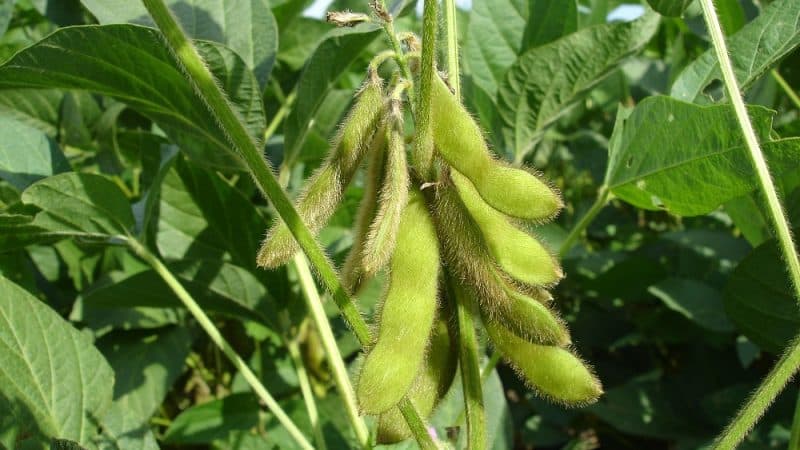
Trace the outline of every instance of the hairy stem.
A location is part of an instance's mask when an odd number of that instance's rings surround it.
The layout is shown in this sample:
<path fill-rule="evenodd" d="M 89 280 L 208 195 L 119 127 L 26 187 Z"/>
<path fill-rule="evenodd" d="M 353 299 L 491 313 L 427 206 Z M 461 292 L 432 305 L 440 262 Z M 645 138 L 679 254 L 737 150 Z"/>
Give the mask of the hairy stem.
<path fill-rule="evenodd" d="M 433 178 L 433 157 L 434 151 L 432 127 L 431 94 L 433 79 L 436 74 L 436 40 L 438 28 L 438 2 L 434 0 L 427 0 L 424 2 L 422 46 L 420 65 L 419 87 L 415 119 L 415 146 L 413 155 L 417 172 L 423 180 L 430 182 Z"/>
<path fill-rule="evenodd" d="M 761 384 L 744 405 L 737 415 L 717 439 L 714 445 L 714 449 L 725 450 L 732 450 L 742 441 L 796 372 L 800 366 L 800 336 L 793 338 L 787 350 Z"/>
<path fill-rule="evenodd" d="M 319 295 L 306 259 L 303 255 L 299 254 L 294 257 L 294 265 L 297 272 L 304 298 L 312 320 L 317 329 L 332 371 L 335 383 L 344 403 L 347 414 L 359 443 L 364 448 L 369 448 L 369 432 L 363 420 L 359 415 L 353 388 L 350 382 L 349 376 L 322 304 L 322 300 Z"/>
<path fill-rule="evenodd" d="M 302 396 L 305 404 L 311 426 L 314 434 L 314 438 L 317 448 L 321 450 L 327 450 L 327 446 L 320 425 L 318 412 L 314 395 L 311 388 L 309 376 L 306 370 L 302 356 L 297 341 L 292 339 L 286 339 L 287 348 L 297 374 Z"/>
<path fill-rule="evenodd" d="M 460 71 L 459 56 L 456 8 L 455 0 L 444 0 L 444 17 L 446 37 L 447 59 L 447 66 L 448 80 L 454 91 L 455 97 L 461 99 L 460 84 Z"/>
<path fill-rule="evenodd" d="M 393 18 L 389 17 L 387 21 L 385 17 L 382 24 L 393 51 L 395 60 L 403 75 L 409 82 L 413 83 L 413 77 L 408 62 L 394 28 Z M 376 0 L 375 4 L 379 10 L 387 11 L 384 0 Z M 414 95 L 413 86 L 409 86 L 407 92 L 412 105 L 414 104 Z"/>
<path fill-rule="evenodd" d="M 796 108 L 800 109 L 800 96 L 795 92 L 784 78 L 780 74 L 777 69 L 772 69 L 771 73 L 773 77 L 785 93 L 789 98 Z"/>
<path fill-rule="evenodd" d="M 602 185 L 599 189 L 595 200 L 591 207 L 571 230 L 567 237 L 563 242 L 559 250 L 559 255 L 562 259 L 576 242 L 603 208 L 608 202 L 610 195 L 610 191 L 606 185 Z"/>
<path fill-rule="evenodd" d="M 334 268 L 288 198 L 261 152 L 259 144 L 249 134 L 201 57 L 162 0 L 143 0 L 144 4 L 197 94 L 206 105 L 211 113 L 218 121 L 233 147 L 240 155 L 248 168 L 256 184 L 273 206 L 292 234 L 318 274 L 322 282 L 331 294 L 343 317 L 362 346 L 370 345 L 372 337 L 368 326 L 339 279 Z M 411 422 L 423 422 L 418 413 L 411 403 L 406 401 L 401 408 L 413 432 L 417 430 Z M 414 434 L 422 449 L 437 448 L 424 426 L 422 434 Z"/>
<path fill-rule="evenodd" d="M 211 320 L 179 281 L 160 260 L 135 239 L 129 239 L 128 244 L 129 248 L 139 257 L 143 260 L 162 278 L 200 325 L 215 345 L 220 348 L 266 406 L 269 410 L 286 429 L 295 441 L 302 449 L 314 449 L 304 435 L 284 411 L 245 362 L 225 339 Z"/>

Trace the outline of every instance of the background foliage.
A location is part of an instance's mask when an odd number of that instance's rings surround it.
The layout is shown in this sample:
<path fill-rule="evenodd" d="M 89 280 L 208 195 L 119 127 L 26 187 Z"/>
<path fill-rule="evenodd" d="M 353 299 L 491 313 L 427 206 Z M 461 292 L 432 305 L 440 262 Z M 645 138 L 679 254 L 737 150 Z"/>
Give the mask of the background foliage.
<path fill-rule="evenodd" d="M 135 238 L 157 253 L 201 304 L 300 427 L 311 433 L 295 370 L 301 362 L 308 369 L 329 449 L 355 446 L 316 333 L 307 320 L 296 272 L 286 268 L 267 273 L 254 267 L 259 241 L 274 216 L 226 143 L 224 135 L 183 76 L 138 2 L 115 0 L 0 0 L 0 444 L 0 448 L 41 448 L 53 437 L 74 440 L 89 448 L 293 448 L 288 435 L 259 404 L 241 377 L 193 322 L 165 282 L 122 244 Z M 593 364 L 607 392 L 595 406 L 566 410 L 535 397 L 501 364 L 487 379 L 485 390 L 492 448 L 648 448 L 693 449 L 707 447 L 798 330 L 800 318 L 731 107 L 727 106 L 698 6 L 689 1 L 648 1 L 663 16 L 649 10 L 637 21 L 608 23 L 609 14 L 623 2 L 612 0 L 475 0 L 472 9 L 459 11 L 465 101 L 484 128 L 495 151 L 508 160 L 537 167 L 560 188 L 567 206 L 556 223 L 535 229 L 562 258 L 567 276 L 554 293 L 581 355 Z M 343 30 L 302 14 L 310 2 L 298 0 L 169 1 L 254 137 L 269 134 L 265 152 L 292 194 L 318 165 L 371 57 L 388 46 L 378 28 L 369 24 Z M 800 226 L 800 137 L 800 102 L 791 90 L 800 88 L 800 0 L 720 0 L 716 1 L 752 118 L 793 225 Z M 741 448 L 785 448 L 799 390 L 791 384 Z M 321 239 L 334 261 L 340 265 L 352 239 L 350 228 L 362 187 L 358 179 Z M 431 420 L 439 435 L 455 444 L 463 438 L 461 390 L 456 385 Z M 330 301 L 326 303 L 342 354 L 352 363 L 359 348 Z M 398 30 L 420 30 L 412 1 L 391 2 Z M 565 239 L 599 197 L 604 206 L 575 246 Z M 367 11 L 365 1 L 335 0 L 329 9 Z M 375 282 L 358 299 L 369 312 L 381 291 Z M 288 352 L 287 342 L 300 347 L 300 356 Z"/>

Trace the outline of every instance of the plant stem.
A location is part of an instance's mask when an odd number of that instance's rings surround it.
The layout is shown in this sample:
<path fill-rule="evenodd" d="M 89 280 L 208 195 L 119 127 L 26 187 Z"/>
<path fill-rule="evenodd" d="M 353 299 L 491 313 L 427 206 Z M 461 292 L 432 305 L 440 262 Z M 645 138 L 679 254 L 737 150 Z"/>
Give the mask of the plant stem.
<path fill-rule="evenodd" d="M 303 434 L 271 395 L 258 378 L 225 339 L 214 324 L 179 281 L 160 260 L 135 239 L 129 239 L 127 243 L 130 249 L 150 266 L 163 279 L 208 335 L 214 344 L 221 349 L 274 416 L 287 430 L 300 447 L 309 450 L 314 449 Z"/>
<path fill-rule="evenodd" d="M 785 213 L 779 199 L 766 161 L 748 115 L 729 56 L 723 33 L 712 0 L 701 0 L 704 17 L 714 45 L 729 98 L 733 104 L 736 115 L 746 141 L 751 161 L 755 168 L 761 189 L 766 198 L 768 207 L 784 257 L 787 261 L 791 280 L 794 287 L 796 300 L 800 303 L 800 263 Z"/>
<path fill-rule="evenodd" d="M 188 79 L 193 86 L 198 96 L 208 107 L 210 112 L 218 121 L 233 147 L 240 155 L 248 168 L 256 184 L 273 206 L 292 234 L 318 274 L 322 282 L 331 294 L 343 317 L 362 346 L 370 345 L 372 338 L 369 328 L 339 279 L 336 271 L 286 195 L 260 150 L 260 145 L 249 134 L 201 57 L 162 0 L 143 0 L 144 4 Z M 413 432 L 419 429 L 414 422 L 423 422 L 418 413 L 410 402 L 404 401 L 400 406 Z M 435 443 L 422 425 L 423 433 L 414 436 L 423 449 L 436 449 Z"/>
<path fill-rule="evenodd" d="M 800 96 L 797 95 L 788 83 L 780 74 L 776 68 L 771 71 L 772 76 L 790 99 L 796 108 L 800 109 Z"/>
<path fill-rule="evenodd" d="M 597 196 L 593 204 L 576 225 L 572 229 L 562 244 L 559 250 L 559 255 L 562 259 L 573 246 L 577 240 L 583 233 L 607 203 L 610 196 L 610 191 L 604 183 L 598 190 Z"/>
<path fill-rule="evenodd" d="M 788 446 L 788 450 L 800 450 L 800 395 L 799 393 L 797 398 L 796 403 L 791 430 L 790 438 Z"/>
<path fill-rule="evenodd" d="M 290 110 L 293 105 L 297 95 L 297 91 L 293 90 L 281 105 L 281 106 L 272 119 L 264 133 L 264 143 L 267 143 Z"/>
<path fill-rule="evenodd" d="M 342 357 L 319 295 L 306 259 L 302 254 L 297 254 L 293 260 L 303 294 L 312 320 L 318 331 L 333 374 L 334 380 L 344 403 L 347 414 L 352 426 L 358 442 L 364 448 L 369 448 L 369 432 L 365 423 L 359 415 L 354 392 Z"/>
<path fill-rule="evenodd" d="M 413 76 L 408 64 L 407 60 L 402 50 L 402 47 L 394 28 L 394 24 L 392 19 L 390 16 L 389 20 L 383 20 L 383 27 L 394 53 L 394 58 L 404 77 L 412 83 L 412 86 L 409 86 L 407 91 L 409 100 L 413 106 L 414 104 Z M 387 11 L 384 0 L 377 0 L 376 3 L 378 8 L 384 11 Z"/>
<path fill-rule="evenodd" d="M 327 450 L 327 446 L 319 422 L 319 416 L 314 395 L 311 388 L 310 381 L 297 341 L 293 339 L 285 339 L 289 353 L 295 367 L 302 395 L 309 417 L 310 422 L 314 435 L 315 442 L 319 450 Z"/>
<path fill-rule="evenodd" d="M 456 98 L 461 98 L 460 87 L 460 78 L 459 55 L 456 5 L 454 0 L 444 0 L 444 17 L 446 32 L 447 64 L 448 80 Z"/>
<path fill-rule="evenodd" d="M 436 74 L 436 40 L 438 28 L 438 0 L 427 0 L 424 2 L 422 46 L 420 65 L 419 87 L 415 120 L 415 145 L 413 156 L 417 172 L 424 181 L 430 181 L 434 178 L 433 169 L 433 159 L 434 149 L 432 133 L 431 91 L 432 91 L 433 78 Z"/>
<path fill-rule="evenodd" d="M 765 378 L 762 383 L 751 396 L 736 416 L 715 442 L 713 449 L 732 450 L 741 442 L 792 377 L 800 366 L 800 334 L 791 341 L 786 351 L 771 371 Z"/>
<path fill-rule="evenodd" d="M 474 320 L 470 302 L 466 295 L 459 295 L 459 287 L 455 285 L 456 281 L 448 277 L 449 288 L 451 296 L 455 303 L 458 327 L 458 341 L 459 360 L 467 423 L 467 449 L 481 450 L 486 447 L 485 415 L 478 346 Z"/>
<path fill-rule="evenodd" d="M 481 382 L 484 383 L 486 382 L 494 369 L 502 358 L 502 354 L 496 350 L 494 353 L 492 353 L 489 359 L 481 370 Z"/>

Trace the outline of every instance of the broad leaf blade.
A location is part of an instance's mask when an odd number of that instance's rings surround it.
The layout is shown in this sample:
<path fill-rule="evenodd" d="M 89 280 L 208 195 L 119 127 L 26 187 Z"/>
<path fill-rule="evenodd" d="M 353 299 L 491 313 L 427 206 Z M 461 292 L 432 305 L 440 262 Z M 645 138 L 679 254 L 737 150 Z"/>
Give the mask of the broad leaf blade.
<path fill-rule="evenodd" d="M 88 90 L 116 98 L 128 104 L 158 124 L 174 142 L 198 162 L 214 167 L 226 169 L 241 169 L 241 163 L 228 144 L 225 135 L 180 70 L 170 52 L 163 44 L 156 30 L 134 25 L 117 25 L 93 26 L 61 28 L 43 40 L 20 52 L 0 67 L 0 89 L 19 88 L 54 88 Z M 242 60 L 228 49 L 218 44 L 199 41 L 196 46 L 229 97 L 253 138 L 258 141 L 266 126 L 258 84 Z"/>
<path fill-rule="evenodd" d="M 735 74 L 741 88 L 745 90 L 767 71 L 800 45 L 800 0 L 777 0 L 766 6 L 758 17 L 730 37 L 728 44 Z M 717 80 L 722 80 L 716 56 L 712 47 L 683 70 L 673 85 L 671 95 L 678 99 L 691 102 L 709 103 L 709 99 L 703 92 Z"/>
<path fill-rule="evenodd" d="M 665 16 L 677 17 L 681 15 L 686 8 L 690 5 L 693 0 L 647 0 L 648 4 L 656 11 Z"/>
<path fill-rule="evenodd" d="M 57 144 L 43 132 L 4 115 L 0 113 L 0 178 L 4 179 L 17 189 L 22 191 L 34 182 L 46 177 L 72 169 Z"/>
<path fill-rule="evenodd" d="M 97 434 L 97 419 L 102 416 L 111 404 L 114 375 L 109 365 L 93 345 L 88 335 L 80 333 L 54 311 L 33 296 L 4 277 L 0 277 L 0 346 L 3 350 L 0 354 L 0 403 L 7 402 L 12 405 L 11 414 L 18 419 L 17 426 L 31 435 L 21 438 L 41 444 L 53 437 L 69 439 L 85 445 Z"/>
<path fill-rule="evenodd" d="M 168 0 L 166 3 L 175 14 L 182 27 L 190 37 L 225 44 L 238 54 L 253 71 L 262 87 L 266 83 L 278 50 L 277 25 L 267 0 L 196 0 L 189 2 L 182 0 Z M 126 0 L 81 0 L 102 25 L 130 23 L 155 27 L 142 2 Z"/>
<path fill-rule="evenodd" d="M 669 278 L 651 286 L 648 290 L 651 294 L 660 299 L 666 306 L 701 326 L 713 331 L 724 332 L 732 331 L 733 327 L 726 317 L 723 306 L 722 294 L 705 283 L 696 280 L 681 278 Z"/>
<path fill-rule="evenodd" d="M 665 97 L 650 97 L 642 102 L 631 112 L 620 111 L 609 148 L 609 163 L 606 175 L 606 183 L 615 195 L 630 203 L 645 209 L 665 209 L 675 214 L 688 216 L 708 213 L 727 201 L 751 191 L 756 188 L 756 178 L 732 108 L 728 105 L 702 107 Z M 772 112 L 762 107 L 751 107 L 750 112 L 756 132 L 763 142 L 763 149 L 775 174 L 796 170 L 800 164 L 799 139 L 767 141 L 770 132 Z"/>
<path fill-rule="evenodd" d="M 212 401 L 194 406 L 184 411 L 173 420 L 164 437 L 165 442 L 173 444 L 204 444 L 209 443 L 216 439 L 224 439 L 233 431 L 250 429 L 258 424 L 258 414 L 260 409 L 257 398 L 253 394 L 247 393 L 237 393 L 229 395 L 222 399 Z"/>
<path fill-rule="evenodd" d="M 518 156 L 526 153 L 535 143 L 544 129 L 569 110 L 581 95 L 599 82 L 616 68 L 623 59 L 643 48 L 658 28 L 658 15 L 647 14 L 642 18 L 630 23 L 599 25 L 584 29 L 546 45 L 532 49 L 520 56 L 508 72 L 504 83 L 499 90 L 499 112 L 505 127 L 504 134 L 506 144 Z"/>
<path fill-rule="evenodd" d="M 99 236 L 124 236 L 130 234 L 135 222 L 130 203 L 118 186 L 105 177 L 99 175 L 78 173 L 66 173 L 47 178 L 32 185 L 22 193 L 22 200 L 27 204 L 34 205 L 42 210 L 36 217 L 33 224 L 53 232 L 72 232 Z"/>

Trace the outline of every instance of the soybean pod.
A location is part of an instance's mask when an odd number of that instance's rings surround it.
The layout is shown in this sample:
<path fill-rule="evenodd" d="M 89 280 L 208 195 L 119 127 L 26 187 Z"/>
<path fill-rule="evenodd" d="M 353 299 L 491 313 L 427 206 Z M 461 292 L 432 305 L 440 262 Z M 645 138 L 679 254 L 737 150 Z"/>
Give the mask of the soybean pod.
<path fill-rule="evenodd" d="M 450 165 L 469 179 L 486 202 L 494 208 L 510 216 L 528 220 L 546 220 L 553 217 L 562 207 L 561 199 L 549 186 L 535 175 L 525 170 L 507 166 L 494 159 L 489 149 L 478 125 L 451 92 L 440 77 L 435 75 L 431 93 L 431 105 L 433 116 L 437 118 L 437 124 L 433 128 L 433 139 L 437 153 Z"/>
<path fill-rule="evenodd" d="M 439 248 L 435 229 L 420 191 L 413 189 L 402 214 L 394 253 L 391 258 L 388 284 L 379 312 L 379 320 L 376 341 L 365 357 L 358 379 L 357 395 L 361 409 L 366 414 L 380 414 L 395 406 L 407 392 L 416 377 L 423 360 L 436 313 L 439 273 Z"/>
<path fill-rule="evenodd" d="M 355 103 L 341 127 L 326 161 L 307 183 L 297 202 L 298 213 L 311 232 L 316 233 L 324 226 L 333 214 L 370 144 L 370 138 L 374 133 L 384 106 L 382 81 L 371 72 L 357 96 Z M 273 268 L 284 264 L 299 251 L 299 247 L 286 224 L 279 218 L 269 232 L 258 254 L 257 262 L 260 267 Z"/>

